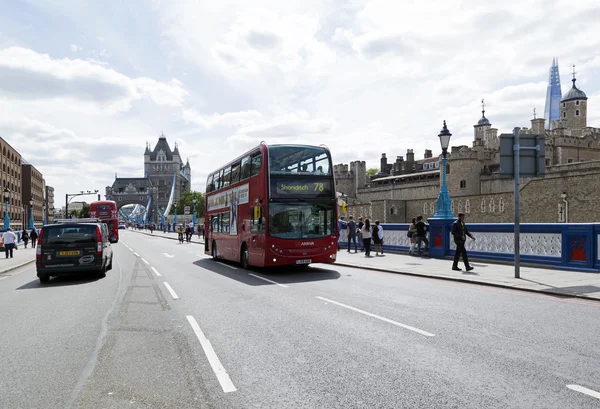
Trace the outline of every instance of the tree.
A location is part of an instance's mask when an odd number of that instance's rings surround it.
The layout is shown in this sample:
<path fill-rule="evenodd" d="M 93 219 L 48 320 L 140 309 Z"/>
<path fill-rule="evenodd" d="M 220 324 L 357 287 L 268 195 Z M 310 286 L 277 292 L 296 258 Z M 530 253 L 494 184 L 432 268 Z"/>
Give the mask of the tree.
<path fill-rule="evenodd" d="M 83 204 L 81 211 L 79 213 L 79 218 L 90 218 L 90 205 L 86 203 L 87 204 Z"/>
<path fill-rule="evenodd" d="M 190 206 L 190 213 L 193 214 L 193 199 L 196 198 L 196 212 L 197 218 L 202 218 L 204 215 L 204 194 L 200 192 L 192 191 L 186 191 L 179 199 L 176 204 L 171 209 L 170 214 L 173 215 L 176 211 L 178 215 L 184 215 L 184 206 Z"/>
<path fill-rule="evenodd" d="M 379 170 L 376 168 L 371 168 L 366 171 L 366 175 L 368 178 L 375 175 Z"/>

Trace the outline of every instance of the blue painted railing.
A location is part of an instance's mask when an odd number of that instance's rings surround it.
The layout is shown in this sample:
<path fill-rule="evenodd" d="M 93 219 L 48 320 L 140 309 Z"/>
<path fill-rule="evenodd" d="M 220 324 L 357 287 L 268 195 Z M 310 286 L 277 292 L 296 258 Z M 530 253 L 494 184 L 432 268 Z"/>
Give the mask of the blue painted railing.
<path fill-rule="evenodd" d="M 600 272 L 600 223 L 582 224 L 536 224 L 526 223 L 520 225 L 520 260 L 524 263 L 544 265 L 562 269 L 581 271 Z M 467 223 L 467 227 L 475 237 L 475 242 L 467 238 L 467 249 L 471 258 L 503 261 L 508 262 L 514 261 L 514 224 L 473 224 Z M 429 256 L 436 258 L 448 258 L 455 255 L 455 247 L 451 233 L 451 228 L 454 220 L 444 219 L 428 219 Z M 406 236 L 410 224 L 382 224 L 384 231 L 384 251 L 408 252 L 411 240 Z M 341 248 L 347 249 L 346 227 L 342 227 L 339 242 Z"/>

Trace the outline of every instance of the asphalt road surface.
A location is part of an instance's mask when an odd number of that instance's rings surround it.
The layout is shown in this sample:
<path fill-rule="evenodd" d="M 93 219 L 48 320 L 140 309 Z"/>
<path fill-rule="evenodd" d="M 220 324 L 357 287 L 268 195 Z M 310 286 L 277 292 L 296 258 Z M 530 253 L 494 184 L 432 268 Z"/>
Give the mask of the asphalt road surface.
<path fill-rule="evenodd" d="M 101 280 L 84 277 L 53 278 L 48 284 L 39 284 L 32 266 L 0 276 L 0 408 L 278 408 L 600 408 L 600 303 L 329 265 L 314 266 L 304 270 L 246 271 L 234 264 L 216 263 L 203 255 L 203 247 L 126 231 L 115 246 L 114 268 Z"/>

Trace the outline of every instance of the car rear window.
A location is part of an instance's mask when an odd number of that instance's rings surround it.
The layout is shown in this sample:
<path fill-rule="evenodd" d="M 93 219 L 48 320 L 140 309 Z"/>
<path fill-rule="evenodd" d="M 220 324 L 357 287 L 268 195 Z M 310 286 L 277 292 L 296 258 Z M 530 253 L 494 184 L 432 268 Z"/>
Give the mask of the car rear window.
<path fill-rule="evenodd" d="M 43 228 L 42 244 L 64 244 L 83 243 L 96 242 L 97 238 L 96 230 L 97 230 L 95 225 L 61 225 L 59 226 L 48 226 Z"/>

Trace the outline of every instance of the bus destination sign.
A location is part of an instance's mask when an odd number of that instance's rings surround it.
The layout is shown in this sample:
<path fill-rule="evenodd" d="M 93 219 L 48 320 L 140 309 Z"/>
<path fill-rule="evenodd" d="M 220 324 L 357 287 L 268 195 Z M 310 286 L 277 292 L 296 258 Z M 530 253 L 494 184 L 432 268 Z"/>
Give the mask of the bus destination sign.
<path fill-rule="evenodd" d="M 333 197 L 331 182 L 332 181 L 327 179 L 299 178 L 275 178 L 271 177 L 271 188 L 270 190 L 271 198 L 278 198 L 295 197 L 308 198 L 312 197 L 317 198 Z"/>

